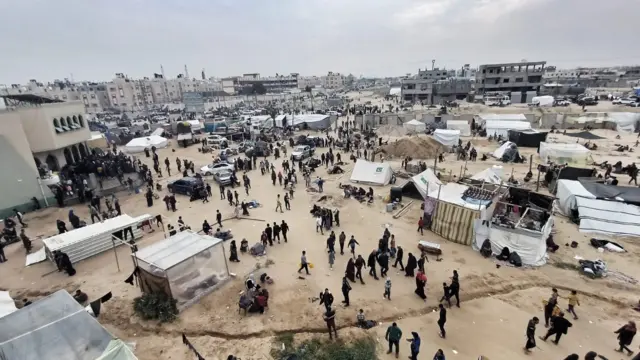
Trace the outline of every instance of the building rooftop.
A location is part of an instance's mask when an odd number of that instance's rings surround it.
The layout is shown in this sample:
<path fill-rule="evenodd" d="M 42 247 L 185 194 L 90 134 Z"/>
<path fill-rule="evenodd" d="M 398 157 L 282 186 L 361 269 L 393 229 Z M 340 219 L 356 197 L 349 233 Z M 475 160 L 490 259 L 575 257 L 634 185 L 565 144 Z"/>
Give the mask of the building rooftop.
<path fill-rule="evenodd" d="M 13 101 L 21 103 L 36 104 L 41 104 L 60 103 L 64 100 L 55 99 L 33 94 L 7 94 L 0 96 L 6 100 Z"/>

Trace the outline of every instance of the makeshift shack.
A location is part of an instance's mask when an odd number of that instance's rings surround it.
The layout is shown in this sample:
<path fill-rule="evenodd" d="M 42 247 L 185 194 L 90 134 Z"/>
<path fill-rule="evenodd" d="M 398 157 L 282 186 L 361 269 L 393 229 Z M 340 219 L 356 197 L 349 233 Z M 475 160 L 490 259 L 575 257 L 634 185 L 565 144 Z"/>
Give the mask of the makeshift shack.
<path fill-rule="evenodd" d="M 460 134 L 460 130 L 436 129 L 433 134 L 433 138 L 441 144 L 448 147 L 456 146 L 459 144 Z"/>
<path fill-rule="evenodd" d="M 538 148 L 541 142 L 545 142 L 547 137 L 548 132 L 539 132 L 533 129 L 526 130 L 508 130 L 508 139 L 519 147 L 525 147 Z"/>
<path fill-rule="evenodd" d="M 447 120 L 446 125 L 448 130 L 456 130 L 460 131 L 460 135 L 463 136 L 471 136 L 471 130 L 469 122 L 466 120 Z"/>
<path fill-rule="evenodd" d="M 213 291 L 230 277 L 223 240 L 205 235 L 201 235 L 187 230 L 150 245 L 131 255 L 137 270 L 138 283 L 143 293 L 150 293 L 161 292 L 174 298 L 177 302 L 178 309 L 182 310 L 198 301 L 204 296 Z"/>
<path fill-rule="evenodd" d="M 429 195 L 425 200 L 424 207 L 424 220 L 426 224 L 430 225 L 430 229 L 435 233 L 450 241 L 461 244 L 471 245 L 473 241 L 474 225 L 474 220 L 481 218 L 494 197 L 494 192 L 456 183 L 448 183 L 430 190 Z"/>
<path fill-rule="evenodd" d="M 613 237 L 618 236 L 625 236 L 640 237 L 640 206 L 640 189 L 636 188 L 614 186 L 583 181 L 565 180 L 558 180 L 557 187 L 558 208 L 561 212 L 578 224 L 581 232 L 602 234 Z"/>
<path fill-rule="evenodd" d="M 136 153 L 143 152 L 145 148 L 150 149 L 155 146 L 157 149 L 164 148 L 168 146 L 168 140 L 162 137 L 154 135 L 150 135 L 152 136 L 135 138 L 130 141 L 126 144 L 124 148 L 127 153 Z"/>
<path fill-rule="evenodd" d="M 475 221 L 474 225 L 475 237 L 473 248 L 479 251 L 486 239 L 490 240 L 492 253 L 496 255 L 502 253 L 504 248 L 508 249 L 509 253 L 516 253 L 521 265 L 540 266 L 545 264 L 547 259 L 546 254 L 547 250 L 546 241 L 553 227 L 553 219 L 552 212 L 555 198 L 525 189 L 510 187 L 508 191 L 500 196 L 498 200 L 491 204 L 486 213 L 486 217 Z"/>
<path fill-rule="evenodd" d="M 552 162 L 558 164 L 571 164 L 584 165 L 590 162 L 591 154 L 590 150 L 582 145 L 575 143 L 571 143 L 567 144 L 563 143 L 554 143 L 540 142 L 539 153 L 540 157 L 544 163 Z"/>
<path fill-rule="evenodd" d="M 137 359 L 133 353 L 122 341 L 115 338 L 65 290 L 60 290 L 50 295 L 36 301 L 26 307 L 0 318 L 0 359 L 40 360 L 45 359 L 85 360 L 133 360 Z"/>
<path fill-rule="evenodd" d="M 432 169 L 427 168 L 426 170 L 421 173 L 410 178 L 402 187 L 402 191 L 403 195 L 422 200 L 426 198 L 430 191 L 438 187 L 442 184 L 435 174 Z"/>
<path fill-rule="evenodd" d="M 508 138 L 508 134 L 509 130 L 531 130 L 531 124 L 527 121 L 502 121 L 487 121 L 484 126 L 487 136 L 491 136 L 496 137 L 500 136 L 505 139 Z"/>
<path fill-rule="evenodd" d="M 378 185 L 380 186 L 389 184 L 393 176 L 393 172 L 389 163 L 375 163 L 362 159 L 358 159 L 352 171 L 350 181 L 359 184 L 374 185 Z"/>
<path fill-rule="evenodd" d="M 403 124 L 403 128 L 408 132 L 419 133 L 423 133 L 426 129 L 426 124 L 415 119 L 413 119 Z"/>

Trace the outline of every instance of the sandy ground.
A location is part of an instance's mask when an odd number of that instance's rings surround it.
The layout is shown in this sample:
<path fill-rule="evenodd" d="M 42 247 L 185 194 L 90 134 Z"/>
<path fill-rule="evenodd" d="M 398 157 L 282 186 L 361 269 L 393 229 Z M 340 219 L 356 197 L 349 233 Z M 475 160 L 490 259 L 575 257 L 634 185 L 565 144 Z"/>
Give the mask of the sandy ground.
<path fill-rule="evenodd" d="M 417 242 L 422 239 L 442 244 L 443 261 L 426 263 L 428 280 L 426 304 L 414 294 L 415 282 L 392 268 L 389 274 L 393 283 L 391 302 L 383 299 L 383 283 L 365 275 L 366 285 L 353 284 L 350 308 L 338 307 L 337 324 L 344 337 L 357 336 L 365 331 L 353 328 L 357 309 L 363 308 L 368 318 L 380 320 L 383 325 L 369 331 L 379 338 L 381 358 L 387 359 L 384 332 L 391 321 L 398 321 L 406 336 L 417 330 L 424 339 L 420 359 L 430 359 L 438 348 L 442 348 L 449 359 L 474 359 L 481 354 L 494 359 L 561 359 L 573 352 L 583 354 L 592 349 L 603 352 L 609 359 L 618 359 L 613 350 L 617 343 L 612 331 L 630 319 L 640 320 L 640 314 L 629 308 L 640 299 L 640 288 L 613 278 L 590 280 L 562 267 L 562 263 L 574 263 L 573 256 L 604 259 L 611 269 L 637 277 L 640 246 L 636 240 L 616 239 L 630 251 L 624 254 L 599 254 L 588 245 L 589 236 L 578 232 L 576 226 L 561 216 L 556 217 L 556 241 L 562 245 L 575 239 L 580 245 L 575 249 L 563 246 L 556 254 L 551 254 L 549 264 L 536 269 L 497 268 L 495 262 L 483 258 L 471 248 L 448 242 L 427 230 L 422 237 L 415 231 L 420 209 L 417 201 L 402 218 L 394 220 L 378 198 L 372 207 L 344 199 L 337 184 L 348 181 L 353 164 L 347 164 L 345 175 L 328 175 L 323 167 L 315 173 L 326 179 L 325 194 L 333 197 L 321 205 L 341 209 L 341 226 L 336 232 L 345 231 L 347 237 L 353 234 L 360 244 L 355 251 L 366 257 L 376 246 L 385 224 L 389 224 L 391 231 L 406 252 L 417 252 Z M 325 249 L 327 237 L 316 233 L 309 210 L 320 195 L 306 192 L 299 184 L 290 210 L 282 214 L 274 212 L 276 193 L 283 193 L 281 187 L 271 185 L 270 179 L 255 170 L 249 173 L 253 187 L 246 199 L 256 199 L 264 206 L 251 212 L 251 217 L 278 223 L 285 219 L 291 227 L 290 241 L 268 249 L 268 257 L 256 259 L 241 253 L 241 263 L 230 263 L 229 267 L 238 277 L 184 311 L 175 323 L 161 325 L 142 321 L 133 315 L 131 302 L 141 291 L 123 282 L 133 269 L 128 248 L 117 248 L 119 272 L 114 253 L 109 251 L 77 264 L 78 273 L 74 278 L 55 271 L 53 264 L 47 262 L 24 268 L 24 251 L 19 243 L 4 249 L 9 261 L 1 265 L 0 289 L 8 289 L 16 300 L 38 298 L 61 288 L 71 291 L 80 288 L 94 298 L 113 290 L 114 297 L 98 320 L 117 336 L 137 344 L 136 353 L 142 360 L 186 359 L 191 357 L 179 338 L 184 332 L 206 359 L 225 359 L 230 352 L 244 359 L 268 359 L 273 336 L 290 331 L 305 336 L 326 332 L 321 307 L 310 299 L 328 287 L 334 294 L 338 305 L 342 299 L 339 284 L 349 255 L 337 255 L 335 269 L 330 271 Z M 522 353 L 526 323 L 533 316 L 542 317 L 541 300 L 547 297 L 551 287 L 558 287 L 565 296 L 570 289 L 578 290 L 583 304 L 578 310 L 581 317 L 558 346 L 544 342 L 528 357 Z M 123 212 L 134 216 L 148 213 L 165 215 L 174 225 L 179 215 L 194 228 L 199 229 L 204 219 L 214 222 L 216 208 L 226 217 L 233 213 L 228 203 L 215 195 L 210 203 L 191 202 L 178 194 L 178 213 L 167 212 L 164 203 L 157 201 L 148 209 L 143 196 L 121 193 L 120 199 Z M 264 264 L 267 258 L 276 262 L 266 270 L 276 281 L 270 287 L 270 309 L 263 315 L 239 315 L 236 302 L 245 276 L 254 270 L 257 262 Z M 461 274 L 462 309 L 450 309 L 447 340 L 437 337 L 436 313 L 431 313 L 442 293 L 441 283 L 449 279 L 454 268 Z M 67 209 L 51 208 L 25 216 L 30 225 L 26 233 L 32 237 L 55 234 L 55 218 L 66 219 Z M 628 135 L 617 141 L 613 131 L 596 130 L 597 134 L 609 138 L 598 142 L 600 149 L 592 155 L 596 161 L 621 159 L 624 163 L 636 160 L 638 155 L 620 156 L 611 152 L 612 143 L 633 144 L 636 136 Z M 235 239 L 247 238 L 251 244 L 256 243 L 266 223 L 246 220 L 230 220 L 223 224 L 233 231 Z M 198 154 L 196 146 L 173 151 L 170 147 L 159 151 L 161 161 L 168 156 L 173 167 L 176 156 L 193 160 L 198 168 L 211 160 L 211 155 Z M 505 180 L 511 172 L 521 179 L 528 170 L 528 165 L 503 164 L 490 160 L 466 164 L 466 174 L 473 174 L 495 164 L 504 165 Z M 296 271 L 302 249 L 314 265 L 311 275 L 300 278 Z M 443 173 L 459 174 L 463 163 L 448 155 L 446 162 L 438 165 Z M 480 153 L 494 151 L 497 145 L 480 139 L 472 141 Z M 144 237 L 138 246 L 144 247 L 165 237 L 159 230 Z M 85 206 L 75 206 L 76 213 L 87 219 Z M 375 189 L 377 197 L 388 194 L 388 186 Z M 558 142 L 575 142 L 575 138 L 555 136 Z M 392 167 L 399 169 L 400 159 L 391 159 Z M 402 355 L 408 355 L 408 344 L 402 343 Z M 36 250 L 42 246 L 41 241 L 33 241 Z M 523 153 L 534 154 L 535 150 L 526 149 Z M 534 155 L 534 166 L 540 159 Z M 537 334 L 544 334 L 541 325 Z M 424 159 L 431 165 L 434 159 Z M 218 187 L 212 184 L 216 195 Z"/>

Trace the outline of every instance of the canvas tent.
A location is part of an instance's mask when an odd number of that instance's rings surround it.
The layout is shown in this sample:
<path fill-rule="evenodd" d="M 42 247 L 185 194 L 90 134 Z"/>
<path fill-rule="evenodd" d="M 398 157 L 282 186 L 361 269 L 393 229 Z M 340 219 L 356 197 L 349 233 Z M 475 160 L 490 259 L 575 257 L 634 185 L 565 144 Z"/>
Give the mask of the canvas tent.
<path fill-rule="evenodd" d="M 502 166 L 497 166 L 495 165 L 492 167 L 484 170 L 472 176 L 471 179 L 481 181 L 485 183 L 494 184 L 502 184 L 502 179 L 501 177 L 502 173 Z"/>
<path fill-rule="evenodd" d="M 624 193 L 616 195 L 616 189 L 621 187 L 598 184 L 605 191 L 599 191 L 597 187 L 589 189 L 584 186 L 586 182 L 570 180 L 558 180 L 557 187 L 558 208 L 564 214 L 574 219 L 579 218 L 579 231 L 611 236 L 627 236 L 640 237 L 640 207 L 625 202 Z M 629 197 L 634 200 L 636 195 L 632 193 Z M 606 189 L 613 197 L 607 197 Z"/>
<path fill-rule="evenodd" d="M 387 185 L 391 180 L 393 173 L 389 163 L 376 163 L 367 161 L 362 159 L 358 159 L 352 171 L 350 182 L 372 185 Z"/>
<path fill-rule="evenodd" d="M 476 117 L 476 123 L 482 125 L 490 121 L 528 121 L 524 114 L 492 114 L 486 113 L 484 114 L 478 114 Z"/>
<path fill-rule="evenodd" d="M 421 173 L 410 178 L 402 187 L 403 194 L 410 196 L 418 197 L 423 200 L 428 194 L 431 190 L 436 188 L 442 184 L 435 174 L 432 169 L 427 168 L 426 170 Z"/>
<path fill-rule="evenodd" d="M 433 134 L 433 138 L 441 144 L 445 146 L 450 147 L 458 145 L 460 136 L 460 131 L 458 130 L 436 129 Z"/>
<path fill-rule="evenodd" d="M 538 148 L 540 143 L 546 141 L 547 136 L 548 132 L 539 132 L 530 128 L 529 130 L 508 130 L 508 139 L 519 147 L 527 147 Z"/>
<path fill-rule="evenodd" d="M 531 124 L 526 121 L 504 121 L 486 121 L 485 126 L 487 136 L 501 136 L 504 138 L 508 138 L 508 134 L 509 130 L 527 130 L 531 129 Z"/>
<path fill-rule="evenodd" d="M 147 137 L 134 138 L 125 145 L 126 152 L 131 153 L 136 153 L 143 152 L 145 148 L 151 149 L 153 147 L 159 148 L 164 148 L 168 146 L 168 140 L 165 138 L 156 135 L 152 135 Z"/>
<path fill-rule="evenodd" d="M 447 129 L 452 130 L 456 130 L 460 131 L 460 135 L 463 136 L 469 136 L 471 135 L 471 131 L 469 122 L 466 120 L 447 120 L 446 127 L 447 125 Z"/>
<path fill-rule="evenodd" d="M 539 149 L 539 155 L 543 162 L 553 162 L 559 164 L 580 164 L 585 165 L 590 157 L 590 150 L 579 144 L 575 143 L 563 144 L 565 143 L 553 143 L 541 142 Z"/>
<path fill-rule="evenodd" d="M 518 148 L 513 142 L 507 141 L 497 149 L 492 154 L 495 158 L 500 160 L 504 162 L 514 162 L 520 157 L 519 153 Z"/>
<path fill-rule="evenodd" d="M 210 293 L 229 278 L 229 274 L 224 247 L 221 239 L 195 233 L 191 231 L 182 231 L 168 238 L 148 246 L 131 255 L 138 269 L 139 283 L 143 292 L 163 292 L 177 300 L 178 309 L 182 310 L 196 302 L 202 297 Z"/>
<path fill-rule="evenodd" d="M 426 124 L 417 120 L 413 119 L 403 124 L 403 128 L 408 132 L 419 132 L 417 133 L 424 132 L 426 129 Z"/>
<path fill-rule="evenodd" d="M 135 356 L 129 348 L 113 353 L 113 347 L 120 342 L 116 339 L 65 290 L 60 290 L 0 319 L 0 359 L 5 360 L 19 359 L 24 360 L 58 359 L 73 360 L 136 360 Z"/>
<path fill-rule="evenodd" d="M 314 114 L 302 114 L 298 115 L 292 116 L 290 122 L 295 126 L 304 126 L 305 124 L 308 129 L 316 130 L 321 129 L 326 129 L 331 126 L 330 115 Z"/>

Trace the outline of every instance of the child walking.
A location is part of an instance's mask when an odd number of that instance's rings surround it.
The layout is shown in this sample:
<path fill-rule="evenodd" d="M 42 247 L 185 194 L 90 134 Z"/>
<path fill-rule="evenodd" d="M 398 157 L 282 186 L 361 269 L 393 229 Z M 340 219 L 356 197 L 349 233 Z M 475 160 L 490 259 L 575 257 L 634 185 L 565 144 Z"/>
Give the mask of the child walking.
<path fill-rule="evenodd" d="M 575 320 L 579 319 L 574 309 L 576 305 L 580 307 L 580 305 L 576 290 L 572 290 L 571 293 L 572 294 L 568 296 L 568 307 L 567 312 L 571 313 L 573 315 L 574 319 Z"/>
<path fill-rule="evenodd" d="M 443 284 L 443 297 L 438 301 L 441 302 L 445 300 L 450 301 L 448 300 L 449 292 L 449 287 L 447 283 L 445 281 Z M 450 306 L 450 303 L 449 304 Z"/>
<path fill-rule="evenodd" d="M 390 277 L 387 277 L 385 282 L 384 289 L 385 287 L 383 298 L 388 298 L 386 299 L 390 300 L 391 282 Z"/>

